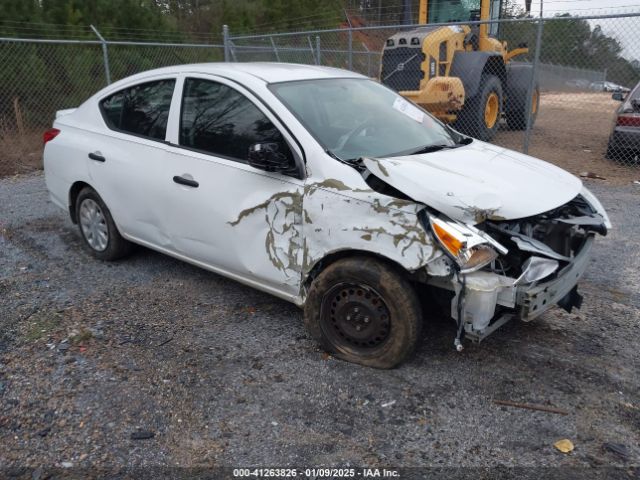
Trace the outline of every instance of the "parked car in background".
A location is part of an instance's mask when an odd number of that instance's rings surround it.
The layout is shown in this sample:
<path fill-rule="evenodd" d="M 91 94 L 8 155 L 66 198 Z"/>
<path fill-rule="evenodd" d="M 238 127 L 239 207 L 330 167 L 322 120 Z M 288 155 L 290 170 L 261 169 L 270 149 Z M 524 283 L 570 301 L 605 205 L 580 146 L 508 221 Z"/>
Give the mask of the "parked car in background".
<path fill-rule="evenodd" d="M 612 92 L 616 92 L 629 93 L 631 89 L 628 88 L 621 85 L 609 82 L 606 82 L 605 89 L 605 91 Z"/>
<path fill-rule="evenodd" d="M 565 82 L 565 85 L 573 89 L 579 89 L 588 90 L 590 87 L 590 83 L 588 80 L 582 79 L 572 79 Z"/>
<path fill-rule="evenodd" d="M 592 82 L 589 87 L 591 89 L 589 90 L 598 91 L 604 91 L 604 82 Z"/>
<path fill-rule="evenodd" d="M 626 95 L 621 92 L 617 92 L 612 95 L 613 99 L 622 102 L 616 111 L 614 117 L 613 127 L 609 138 L 606 156 L 611 159 L 619 159 L 623 160 L 634 159 L 640 154 L 640 83 L 638 83 L 631 92 Z"/>
<path fill-rule="evenodd" d="M 626 93 L 630 91 L 629 88 L 610 82 L 606 81 L 604 82 L 595 82 L 591 83 L 589 88 L 594 91 L 615 92 L 621 92 Z"/>
<path fill-rule="evenodd" d="M 582 303 L 576 284 L 586 269 L 596 234 L 605 235 L 611 224 L 600 202 L 576 177 L 546 162 L 462 135 L 386 87 L 354 72 L 317 66 L 261 63 L 221 63 L 169 67 L 135 75 L 106 87 L 77 108 L 59 112 L 52 128 L 45 133 L 44 165 L 46 182 L 52 201 L 67 211 L 78 226 L 86 249 L 99 260 L 114 260 L 126 255 L 135 242 L 263 290 L 303 307 L 306 329 L 326 349 L 340 358 L 379 368 L 390 368 L 405 360 L 419 342 L 423 315 L 431 316 L 438 304 L 444 304 L 457 325 L 454 344 L 460 350 L 464 336 L 479 342 L 512 317 L 531 321 L 556 303 L 569 311 Z"/>

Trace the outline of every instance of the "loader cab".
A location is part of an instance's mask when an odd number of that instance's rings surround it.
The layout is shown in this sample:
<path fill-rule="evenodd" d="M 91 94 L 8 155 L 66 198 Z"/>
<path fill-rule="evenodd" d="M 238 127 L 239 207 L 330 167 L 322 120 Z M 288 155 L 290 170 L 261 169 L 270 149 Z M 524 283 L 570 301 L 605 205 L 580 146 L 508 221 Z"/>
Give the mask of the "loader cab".
<path fill-rule="evenodd" d="M 462 22 L 478 20 L 480 16 L 480 6 L 481 0 L 433 0 L 428 2 L 428 19 L 427 23 L 439 23 Z"/>
<path fill-rule="evenodd" d="M 425 3 L 427 15 L 426 22 L 419 21 L 427 24 L 490 20 L 499 20 L 502 10 L 502 6 L 503 0 L 431 0 Z M 488 35 L 497 38 L 499 35 L 499 22 L 488 24 Z M 482 14 L 487 7 L 489 11 L 488 14 Z"/>

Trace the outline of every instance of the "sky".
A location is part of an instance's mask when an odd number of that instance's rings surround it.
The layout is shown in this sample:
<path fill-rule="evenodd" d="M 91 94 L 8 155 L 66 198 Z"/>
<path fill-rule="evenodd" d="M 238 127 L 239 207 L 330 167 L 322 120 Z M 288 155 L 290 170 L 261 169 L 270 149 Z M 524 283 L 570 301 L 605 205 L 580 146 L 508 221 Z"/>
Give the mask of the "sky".
<path fill-rule="evenodd" d="M 640 12 L 640 0 L 543 0 L 543 11 L 545 16 L 568 12 L 577 15 L 597 15 L 636 12 Z M 535 15 L 540 13 L 540 8 L 541 0 L 532 0 L 531 14 Z M 524 8 L 524 0 L 519 0 L 519 2 Z"/>
<path fill-rule="evenodd" d="M 542 0 L 543 15 L 546 17 L 566 13 L 579 16 L 640 13 L 640 0 Z M 599 24 L 607 35 L 617 38 L 624 48 L 623 55 L 629 59 L 640 59 L 640 17 L 604 19 L 589 21 L 594 26 Z M 531 13 L 534 17 L 539 15 L 541 0 L 532 0 Z M 520 4 L 524 7 L 524 0 L 518 0 Z"/>

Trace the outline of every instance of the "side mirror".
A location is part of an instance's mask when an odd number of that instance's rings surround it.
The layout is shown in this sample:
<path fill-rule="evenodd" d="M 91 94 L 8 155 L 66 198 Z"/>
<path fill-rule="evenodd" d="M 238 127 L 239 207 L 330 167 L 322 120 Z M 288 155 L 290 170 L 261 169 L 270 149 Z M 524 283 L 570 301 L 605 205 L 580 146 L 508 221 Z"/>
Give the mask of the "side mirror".
<path fill-rule="evenodd" d="M 624 94 L 621 92 L 614 92 L 612 95 L 612 99 L 618 101 L 624 101 Z"/>
<path fill-rule="evenodd" d="M 285 152 L 279 143 L 272 142 L 268 143 L 259 143 L 253 144 L 249 147 L 248 156 L 248 162 L 251 167 L 270 172 L 280 172 L 287 173 L 295 170 L 295 164 L 293 158 Z"/>

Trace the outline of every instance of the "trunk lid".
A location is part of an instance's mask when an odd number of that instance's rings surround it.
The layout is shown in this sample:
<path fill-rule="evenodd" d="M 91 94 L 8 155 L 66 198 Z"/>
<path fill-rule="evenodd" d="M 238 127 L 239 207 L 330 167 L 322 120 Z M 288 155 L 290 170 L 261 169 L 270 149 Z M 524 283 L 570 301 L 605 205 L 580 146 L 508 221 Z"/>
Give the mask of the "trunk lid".
<path fill-rule="evenodd" d="M 56 120 L 57 119 L 63 116 L 68 115 L 76 111 L 78 109 L 76 108 L 71 108 L 69 109 L 65 109 L 56 111 L 55 116 Z"/>

